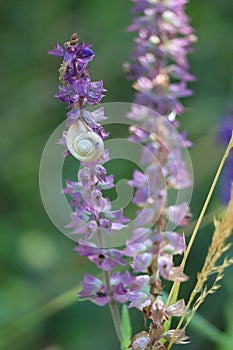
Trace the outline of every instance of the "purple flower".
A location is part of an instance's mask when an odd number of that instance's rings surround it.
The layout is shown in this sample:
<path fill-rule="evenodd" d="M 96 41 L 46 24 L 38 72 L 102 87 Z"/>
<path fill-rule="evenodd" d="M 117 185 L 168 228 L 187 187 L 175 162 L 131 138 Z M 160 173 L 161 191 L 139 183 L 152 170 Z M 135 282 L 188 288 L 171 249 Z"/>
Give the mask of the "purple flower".
<path fill-rule="evenodd" d="M 134 230 L 134 234 L 131 239 L 126 242 L 126 247 L 122 253 L 127 256 L 133 257 L 133 261 L 131 265 L 135 273 L 136 272 L 146 272 L 151 265 L 153 261 L 158 261 L 158 271 L 161 276 L 166 279 L 170 279 L 173 266 L 172 259 L 174 255 L 183 253 L 186 247 L 185 242 L 183 235 L 173 232 L 161 232 L 160 234 L 156 233 L 152 235 L 150 231 L 142 228 L 138 228 Z"/>
<path fill-rule="evenodd" d="M 107 289 L 103 284 L 101 280 L 89 274 L 85 274 L 83 282 L 81 282 L 82 287 L 82 291 L 78 294 L 79 298 L 89 299 L 96 304 L 100 306 L 103 306 L 107 304 L 110 300 Z"/>
<path fill-rule="evenodd" d="M 105 139 L 108 135 L 109 137 L 109 133 L 107 133 L 104 129 L 101 124 L 100 124 L 96 122 L 101 121 L 107 119 L 104 115 L 104 111 L 103 108 L 101 108 L 93 112 L 84 111 L 83 116 L 83 118 L 87 125 L 94 131 L 99 135 L 100 135 L 102 139 Z"/>
<path fill-rule="evenodd" d="M 112 236 L 114 230 L 121 230 L 129 220 L 123 214 L 123 210 L 113 211 L 111 209 L 111 204 L 108 198 L 103 197 L 102 190 L 114 187 L 113 179 L 113 175 L 106 176 L 107 171 L 101 164 L 95 163 L 97 164 L 91 164 L 80 169 L 78 173 L 78 182 L 66 181 L 66 187 L 63 192 L 71 197 L 70 206 L 75 208 L 74 212 L 71 215 L 71 222 L 65 227 L 73 229 L 72 234 L 78 234 L 85 235 L 85 239 L 90 240 L 97 231 L 98 227 L 104 232 Z"/>
<path fill-rule="evenodd" d="M 77 34 L 73 34 L 70 41 L 65 43 L 63 49 L 58 43 L 53 50 L 48 51 L 49 54 L 60 57 L 63 57 L 63 63 L 60 69 L 60 79 L 63 85 L 59 87 L 59 92 L 54 96 L 68 105 L 71 109 L 73 106 L 76 110 L 77 107 L 82 110 L 85 103 L 89 105 L 98 104 L 104 95 L 102 93 L 106 91 L 103 87 L 103 81 L 91 82 L 87 67 L 88 62 L 92 60 L 94 56 L 94 52 L 90 49 L 90 45 L 87 45 L 83 42 L 79 43 L 79 40 Z M 67 123 L 69 127 L 72 122 L 77 120 L 77 115 L 76 117 L 73 111 L 68 115 L 69 119 Z"/>
<path fill-rule="evenodd" d="M 80 62 L 85 62 L 89 61 L 93 59 L 94 55 L 93 51 L 90 49 L 90 45 L 85 45 L 85 43 L 83 42 L 79 44 L 78 42 L 78 38 L 77 33 L 73 34 L 70 41 L 64 44 L 64 48 L 63 48 L 58 44 L 57 43 L 54 50 L 49 50 L 48 53 L 55 56 L 59 57 L 63 57 L 65 62 L 71 62 L 75 60 L 79 61 Z"/>
<path fill-rule="evenodd" d="M 100 202 L 102 197 L 101 189 L 108 189 L 114 187 L 113 179 L 112 175 L 106 177 L 106 169 L 102 165 L 98 164 L 93 167 L 84 167 L 79 170 L 78 175 L 79 182 L 74 182 L 67 180 L 66 185 L 68 186 L 64 190 L 64 192 L 72 197 L 71 206 L 80 206 L 80 204 L 88 207 L 91 203 L 87 203 L 87 199 L 91 201 L 95 199 Z M 82 203 L 85 202 L 85 204 Z"/>
<path fill-rule="evenodd" d="M 149 301 L 150 303 L 150 298 L 146 292 L 143 290 L 148 287 L 150 279 L 148 275 L 138 275 L 140 276 L 132 277 L 131 283 L 128 294 L 128 298 L 130 301 L 129 308 L 135 307 L 141 310 L 142 310 L 143 306 L 144 308 Z"/>
<path fill-rule="evenodd" d="M 227 204 L 230 201 L 231 184 L 233 181 L 233 151 L 231 150 L 229 155 L 226 161 L 225 166 L 223 170 L 222 175 L 220 191 L 220 196 L 223 202 L 223 203 Z M 232 134 L 233 126 L 233 109 L 232 109 L 229 114 L 224 117 L 221 126 L 220 125 L 218 136 L 221 143 L 226 147 L 229 142 Z"/>
<path fill-rule="evenodd" d="M 76 211 L 71 214 L 71 222 L 65 226 L 68 228 L 72 228 L 73 229 L 72 234 L 84 234 L 86 240 L 90 240 L 96 232 L 98 227 L 98 225 L 94 217 L 94 215 L 91 216 L 88 212 L 83 210 L 84 211 L 79 210 L 81 211 Z"/>
<path fill-rule="evenodd" d="M 76 108 L 71 109 L 66 115 L 67 117 L 66 123 L 67 127 L 69 127 L 79 119 L 81 114 L 80 111 L 80 109 Z"/>
<path fill-rule="evenodd" d="M 133 174 L 133 179 L 129 181 L 129 184 L 133 186 L 134 187 L 139 188 L 143 188 L 145 185 L 147 181 L 146 175 L 141 172 L 137 170 L 135 170 Z"/>
<path fill-rule="evenodd" d="M 138 273 L 139 272 L 146 272 L 147 270 L 151 265 L 153 261 L 153 254 L 149 252 L 145 252 L 138 255 L 136 255 L 132 263 L 132 267 L 134 272 Z"/>
<path fill-rule="evenodd" d="M 131 138 L 130 136 L 129 140 L 142 143 L 145 142 L 149 141 L 150 133 L 150 132 L 138 126 L 134 125 L 132 126 L 131 126 L 129 130 L 131 135 Z"/>
<path fill-rule="evenodd" d="M 136 188 L 135 195 L 134 193 L 133 203 L 138 205 L 140 207 L 150 204 L 153 208 L 154 216 L 156 211 L 161 209 L 160 202 L 159 198 L 163 199 L 162 193 L 164 188 L 164 182 L 161 170 L 157 165 L 151 164 L 145 170 L 144 174 L 137 170 L 133 173 L 133 179 L 129 181 L 130 185 Z"/>
<path fill-rule="evenodd" d="M 149 343 L 150 345 L 150 341 L 149 334 L 147 332 L 143 331 L 144 332 L 141 332 L 134 337 L 130 345 L 130 346 L 132 349 L 133 350 L 144 350 L 148 349 Z"/>
<path fill-rule="evenodd" d="M 189 220 L 191 216 L 190 211 L 188 204 L 189 203 L 184 202 L 178 205 L 172 205 L 167 208 L 167 214 L 169 221 L 170 221 L 177 225 L 181 226 L 185 226 L 188 224 L 188 220 Z"/>
<path fill-rule="evenodd" d="M 85 239 L 90 240 L 97 231 L 98 226 L 102 231 L 112 236 L 114 230 L 121 230 L 129 220 L 122 215 L 122 211 L 117 211 L 121 214 L 116 215 L 117 212 L 113 212 L 107 211 L 109 208 L 109 200 L 104 198 L 101 196 L 97 199 L 95 193 L 93 196 L 93 191 L 87 195 L 87 199 L 83 199 L 83 197 L 78 191 L 78 194 L 72 194 L 73 200 L 72 198 L 71 204 L 76 206 L 75 211 L 71 215 L 71 222 L 65 227 L 73 229 L 72 234 L 85 234 Z"/>
<path fill-rule="evenodd" d="M 135 103 L 151 107 L 163 115 L 166 115 L 173 111 L 180 115 L 183 111 L 183 105 L 177 100 L 181 97 L 189 96 L 191 92 L 187 87 L 187 82 L 194 80 L 193 76 L 189 72 L 189 65 L 187 61 L 187 55 L 192 49 L 192 43 L 196 40 L 191 27 L 189 24 L 189 20 L 184 11 L 185 1 L 178 1 L 168 0 L 166 3 L 140 0 L 135 2 L 135 6 L 132 11 L 137 14 L 128 30 L 134 32 L 136 31 L 138 35 L 135 40 L 136 44 L 135 49 L 132 55 L 132 62 L 129 66 L 129 78 L 136 80 L 134 86 L 137 91 Z M 179 81 L 175 84 L 169 81 L 174 78 Z"/>
<path fill-rule="evenodd" d="M 119 302 L 120 303 L 126 303 L 127 301 L 131 301 L 130 307 L 134 306 L 139 307 L 147 298 L 147 293 L 140 291 L 148 285 L 149 280 L 149 276 L 131 276 L 127 270 L 125 273 L 115 272 L 110 276 L 111 297 L 105 286 L 101 281 L 101 280 L 88 274 L 85 275 L 84 280 L 81 284 L 83 288 L 78 297 L 87 299 L 101 306 L 103 306 L 110 301 L 110 297 Z"/>
<path fill-rule="evenodd" d="M 173 265 L 173 259 L 172 255 L 168 254 L 163 254 L 158 257 L 158 270 L 160 275 L 165 279 L 170 279 L 170 276 Z"/>
<path fill-rule="evenodd" d="M 74 250 L 78 252 L 80 256 L 84 256 L 88 257 L 89 260 L 93 262 L 101 269 L 105 271 L 110 271 L 114 268 L 115 268 L 117 264 L 124 265 L 125 265 L 125 263 L 122 257 L 122 253 L 116 249 L 103 249 L 99 248 L 94 244 L 90 242 L 80 241 L 79 244 Z"/>
<path fill-rule="evenodd" d="M 68 149 L 66 144 L 66 140 L 67 132 L 65 131 L 63 131 L 62 136 L 62 138 L 56 143 L 61 145 L 65 148 L 62 154 L 65 158 L 66 157 L 70 155 L 70 153 Z"/>
<path fill-rule="evenodd" d="M 183 254 L 183 251 L 184 253 L 186 247 L 185 240 L 183 235 L 175 232 L 164 232 L 163 231 L 162 236 L 164 240 L 163 247 L 161 247 L 165 253 L 170 254 L 176 255 L 177 254 Z"/>
<path fill-rule="evenodd" d="M 142 237 L 136 240 L 128 241 L 126 243 L 126 247 L 123 251 L 124 255 L 134 258 L 132 263 L 132 267 L 135 273 L 136 272 L 146 272 L 148 268 L 151 264 L 153 260 L 154 255 L 153 253 L 154 249 L 152 240 L 150 239 L 145 239 L 142 235 Z M 134 230 L 138 232 L 138 229 Z"/>
<path fill-rule="evenodd" d="M 56 44 L 55 47 L 55 49 L 51 50 L 48 51 L 49 54 L 55 56 L 59 57 L 63 57 L 64 55 L 64 49 L 58 44 Z"/>
<path fill-rule="evenodd" d="M 92 82 L 89 89 L 88 94 L 86 97 L 87 99 L 87 103 L 90 105 L 98 104 L 105 95 L 102 93 L 106 91 L 103 87 L 103 82 L 101 81 L 95 81 L 97 82 Z"/>

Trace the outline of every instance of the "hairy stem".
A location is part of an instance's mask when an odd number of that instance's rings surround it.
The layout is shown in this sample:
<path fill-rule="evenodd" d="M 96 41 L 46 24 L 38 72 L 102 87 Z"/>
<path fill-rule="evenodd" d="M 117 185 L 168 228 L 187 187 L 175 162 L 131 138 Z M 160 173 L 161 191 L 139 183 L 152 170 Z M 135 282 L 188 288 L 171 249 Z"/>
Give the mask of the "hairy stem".
<path fill-rule="evenodd" d="M 121 343 L 123 339 L 123 333 L 122 329 L 120 316 L 118 308 L 116 302 L 113 297 L 113 294 L 111 289 L 109 272 L 107 271 L 103 271 L 103 275 L 106 287 L 107 287 L 109 298 L 110 296 L 110 301 L 109 305 L 112 318 L 115 330 L 118 338 L 120 342 Z M 104 240 L 100 229 L 97 230 L 97 235 L 98 243 L 100 248 L 104 248 Z"/>

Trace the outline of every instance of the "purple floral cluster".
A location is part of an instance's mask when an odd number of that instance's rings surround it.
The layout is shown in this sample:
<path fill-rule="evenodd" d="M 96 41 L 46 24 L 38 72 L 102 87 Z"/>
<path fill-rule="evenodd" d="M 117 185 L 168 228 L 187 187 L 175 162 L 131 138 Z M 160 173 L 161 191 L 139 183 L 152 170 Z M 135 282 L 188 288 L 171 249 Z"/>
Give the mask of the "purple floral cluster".
<path fill-rule="evenodd" d="M 230 154 L 227 159 L 223 171 L 221 183 L 221 190 L 220 195 L 223 202 L 223 203 L 227 204 L 230 201 L 231 184 L 233 181 L 233 151 L 231 150 Z M 225 146 L 228 144 L 231 138 L 233 127 L 233 108 L 223 119 L 223 121 L 219 130 L 219 139 L 221 143 Z"/>
<path fill-rule="evenodd" d="M 92 105 L 97 104 L 102 100 L 104 90 L 102 81 L 91 82 L 89 73 L 87 69 L 88 63 L 93 59 L 94 55 L 93 51 L 90 49 L 90 45 L 87 45 L 83 42 L 79 43 L 77 35 L 73 34 L 70 41 L 64 44 L 64 48 L 57 44 L 54 50 L 50 50 L 48 54 L 63 58 L 63 62 L 60 68 L 60 79 L 63 84 L 59 88 L 59 92 L 54 96 L 68 105 L 69 108 L 72 108 L 72 113 L 69 112 L 68 117 L 73 117 L 73 123 L 75 115 L 78 120 L 79 110 L 82 110 L 85 103 Z"/>
<path fill-rule="evenodd" d="M 111 294 L 109 294 L 109 291 L 106 285 L 99 279 L 88 274 L 86 274 L 83 282 L 82 283 L 83 289 L 78 296 L 90 299 L 98 305 L 103 306 L 110 302 L 111 298 L 120 303 L 125 303 L 130 301 L 130 307 L 138 306 L 139 301 L 144 300 L 146 294 L 140 291 L 147 286 L 148 282 L 148 276 L 131 276 L 127 270 L 125 273 L 115 272 L 111 275 L 109 281 L 111 289 Z"/>
<path fill-rule="evenodd" d="M 90 128 L 98 134 L 104 139 L 108 136 L 103 127 L 98 122 L 106 119 L 103 108 L 101 108 L 92 113 L 85 111 L 85 105 L 98 105 L 101 100 L 104 96 L 105 89 L 103 87 L 103 82 L 101 81 L 92 82 L 87 67 L 88 63 L 94 58 L 94 52 L 91 50 L 90 45 L 87 45 L 83 42 L 79 43 L 79 39 L 76 33 L 72 35 L 72 36 L 70 41 L 65 43 L 63 49 L 58 43 L 55 47 L 55 49 L 47 51 L 50 54 L 62 58 L 63 60 L 59 70 L 61 84 L 59 87 L 59 92 L 54 96 L 58 99 L 67 104 L 70 111 L 65 115 L 67 116 L 66 123 L 67 127 L 69 127 L 80 119 Z M 64 156 L 70 155 L 66 145 L 66 138 L 67 132 L 63 131 L 63 136 L 59 143 L 65 147 Z"/>
<path fill-rule="evenodd" d="M 160 340 L 163 336 L 167 341 L 172 332 L 166 335 L 163 325 L 166 318 L 166 310 L 161 311 L 161 318 L 154 323 L 153 318 L 153 311 L 156 303 L 161 303 L 159 296 L 162 290 L 161 278 L 182 282 L 188 279 L 181 267 L 175 267 L 173 263 L 173 255 L 182 254 L 186 247 L 184 238 L 181 234 L 167 230 L 168 223 L 178 226 L 184 226 L 188 224 L 190 216 L 189 205 L 185 201 L 170 205 L 166 197 L 169 190 L 182 190 L 192 185 L 192 181 L 183 157 L 183 150 L 192 144 L 187 140 L 185 131 L 180 134 L 177 130 L 179 123 L 175 117 L 184 111 L 180 98 L 190 96 L 191 92 L 187 86 L 188 82 L 193 81 L 194 77 L 189 72 L 189 66 L 187 56 L 195 39 L 192 28 L 189 23 L 189 19 L 184 11 L 186 0 L 132 0 L 135 4 L 133 11 L 135 16 L 132 24 L 127 30 L 137 32 L 136 43 L 131 63 L 126 65 L 129 78 L 135 81 L 133 86 L 136 90 L 135 100 L 128 117 L 138 125 L 130 127 L 130 139 L 134 142 L 139 142 L 145 146 L 141 156 L 141 163 L 145 169 L 144 174 L 138 170 L 134 172 L 133 179 L 128 183 L 136 189 L 133 201 L 139 208 L 138 217 L 132 237 L 126 244 L 125 252 L 134 259 L 131 265 L 135 273 L 147 273 L 150 278 L 149 282 L 150 290 L 147 301 L 146 307 L 142 308 L 145 317 L 152 320 L 149 332 L 140 333 L 134 337 L 131 345 L 133 349 L 151 349 L 156 345 L 156 349 L 166 349 Z M 187 339 L 184 334 L 180 334 L 175 343 L 183 342 Z M 157 334 L 156 344 L 151 341 L 155 339 L 153 332 Z M 150 189 L 152 182 L 154 186 Z"/>
<path fill-rule="evenodd" d="M 104 197 L 102 191 L 114 187 L 114 179 L 112 174 L 108 176 L 103 164 L 110 158 L 106 149 L 104 154 L 94 162 L 81 162 L 81 167 L 78 172 L 78 182 L 67 180 L 64 193 L 71 197 L 70 206 L 74 209 L 71 215 L 71 222 L 66 226 L 72 229 L 72 235 L 83 235 L 85 239 L 80 238 L 79 243 L 75 250 L 81 256 L 85 256 L 103 271 L 103 281 L 96 277 L 86 274 L 82 283 L 83 290 L 79 293 L 79 298 L 88 299 L 101 306 L 108 303 L 112 306 L 114 302 L 124 303 L 129 302 L 131 307 L 137 306 L 146 300 L 148 294 L 142 291 L 148 284 L 149 276 L 131 276 L 128 271 L 122 272 L 112 270 L 119 266 L 126 266 L 125 258 L 126 252 L 115 249 L 104 248 L 104 234 L 113 235 L 114 231 L 122 229 L 129 220 L 123 214 L 123 210 L 111 211 L 111 204 L 108 198 Z M 60 80 L 62 84 L 59 88 L 59 93 L 54 96 L 67 104 L 70 110 L 67 114 L 67 128 L 80 121 L 104 140 L 108 135 L 98 122 L 105 119 L 103 107 L 92 113 L 84 109 L 86 105 L 98 104 L 103 96 L 104 91 L 102 82 L 92 83 L 87 68 L 87 64 L 93 58 L 94 54 L 89 45 L 79 42 L 78 37 L 75 33 L 69 42 L 65 43 L 63 48 L 58 45 L 49 54 L 64 58 L 60 70 Z M 66 130 L 60 143 L 66 147 Z M 92 238 L 96 238 L 97 244 L 91 242 Z M 64 155 L 69 155 L 67 148 Z"/>
<path fill-rule="evenodd" d="M 183 108 L 178 98 L 190 95 L 191 91 L 187 87 L 187 83 L 195 78 L 189 73 L 189 67 L 186 56 L 191 49 L 191 45 L 194 37 L 193 30 L 189 24 L 189 20 L 184 11 L 184 6 L 187 1 L 160 0 L 132 0 L 135 4 L 133 11 L 135 17 L 129 30 L 138 32 L 135 48 L 132 58 L 132 62 L 129 66 L 129 78 L 135 80 L 134 86 L 137 90 L 135 100 L 128 117 L 136 123 L 140 122 L 141 126 L 134 125 L 130 128 L 131 140 L 145 145 L 141 158 L 141 163 L 145 168 L 145 174 L 135 170 L 132 180 L 128 183 L 135 188 L 134 203 L 138 205 L 143 214 L 140 220 L 136 220 L 136 232 L 148 226 L 152 227 L 155 234 L 155 241 L 151 238 L 157 248 L 153 256 L 144 246 L 141 255 L 138 248 L 133 264 L 137 271 L 148 270 L 153 266 L 157 271 L 157 277 L 162 276 L 168 279 L 180 278 L 173 271 L 172 255 L 177 251 L 182 254 L 185 248 L 183 237 L 176 233 L 172 233 L 172 242 L 177 242 L 178 249 L 171 249 L 170 253 L 166 253 L 167 237 L 171 237 L 166 231 L 167 221 L 177 226 L 187 226 L 190 215 L 188 203 L 184 202 L 173 205 L 166 204 L 166 197 L 168 189 L 181 190 L 193 185 L 189 173 L 186 168 L 186 164 L 182 157 L 183 149 L 192 145 L 186 138 L 186 132 L 179 134 L 176 128 L 179 125 L 175 114 L 183 112 Z M 148 194 L 148 186 L 153 183 L 153 190 Z M 166 266 L 166 272 L 159 269 L 162 265 Z"/>
<path fill-rule="evenodd" d="M 192 50 L 192 44 L 196 39 L 192 28 L 189 24 L 189 19 L 184 11 L 184 6 L 189 0 L 133 0 L 134 4 L 133 13 L 135 16 L 132 25 L 127 29 L 132 32 L 137 31 L 138 35 L 135 41 L 136 45 L 132 57 L 132 63 L 125 68 L 129 70 L 129 78 L 135 80 L 134 87 L 137 91 L 135 101 L 140 105 L 145 105 L 154 109 L 163 115 L 167 115 L 172 111 L 180 115 L 183 111 L 183 106 L 179 100 L 180 98 L 190 96 L 192 92 L 187 87 L 187 83 L 195 79 L 189 72 L 189 65 L 187 59 L 187 54 Z"/>

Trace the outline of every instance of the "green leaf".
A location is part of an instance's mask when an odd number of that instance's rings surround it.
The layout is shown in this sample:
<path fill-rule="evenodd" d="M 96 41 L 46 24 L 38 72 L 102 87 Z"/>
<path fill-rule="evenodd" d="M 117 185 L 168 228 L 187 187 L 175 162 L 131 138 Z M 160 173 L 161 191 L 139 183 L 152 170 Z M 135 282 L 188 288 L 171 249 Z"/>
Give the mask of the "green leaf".
<path fill-rule="evenodd" d="M 129 348 L 128 347 L 131 341 L 132 333 L 131 325 L 128 308 L 127 308 L 125 304 L 122 309 L 122 317 L 121 321 L 122 325 L 123 335 L 124 337 L 122 342 L 121 343 L 121 350 L 129 350 Z"/>

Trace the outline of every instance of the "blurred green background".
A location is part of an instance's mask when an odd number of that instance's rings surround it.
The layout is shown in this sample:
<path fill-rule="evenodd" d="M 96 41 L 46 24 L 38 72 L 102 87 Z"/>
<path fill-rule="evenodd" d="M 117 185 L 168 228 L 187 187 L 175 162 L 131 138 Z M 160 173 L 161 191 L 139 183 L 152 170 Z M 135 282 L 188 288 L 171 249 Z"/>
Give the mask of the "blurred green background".
<path fill-rule="evenodd" d="M 127 0 L 65 0 L 0 1 L 1 48 L 1 124 L 0 128 L 1 162 L 0 179 L 1 183 L 0 260 L 0 348 L 4 350 L 84 350 L 119 349 L 113 330 L 108 308 L 100 308 L 88 302 L 75 303 L 76 289 L 71 292 L 72 305 L 65 306 L 66 301 L 58 299 L 58 304 L 49 304 L 42 311 L 27 318 L 33 312 L 54 298 L 78 285 L 85 272 L 98 272 L 93 265 L 73 252 L 74 243 L 59 233 L 50 221 L 44 209 L 40 198 L 38 178 L 40 158 L 47 139 L 56 127 L 64 120 L 65 106 L 52 97 L 57 92 L 59 60 L 48 55 L 47 50 L 53 48 L 58 41 L 61 45 L 76 31 L 87 43 L 92 43 L 96 56 L 90 67 L 92 80 L 103 79 L 108 93 L 103 102 L 132 102 L 133 92 L 120 67 L 132 50 L 132 35 L 124 31 L 131 21 L 130 9 L 132 4 Z M 187 129 L 194 146 L 191 151 L 195 180 L 194 192 L 191 204 L 193 219 L 197 218 L 224 149 L 217 144 L 215 133 L 221 118 L 232 102 L 233 41 L 232 32 L 233 8 L 231 0 L 194 0 L 187 7 L 199 39 L 194 52 L 190 57 L 192 72 L 198 79 L 191 86 L 195 95 L 184 102 L 187 110 L 181 119 L 183 128 Z M 233 310 L 233 268 L 227 270 L 222 289 L 215 295 L 211 296 L 200 310 L 201 314 L 222 330 L 232 336 Z M 194 276 L 200 268 L 212 230 L 211 213 L 207 220 L 208 225 L 201 230 L 188 263 L 187 274 Z M 224 349 L 199 335 L 197 331 L 190 329 L 192 343 L 186 346 L 186 350 L 207 349 Z M 143 321 L 140 313 L 134 310 L 131 314 L 135 333 L 143 327 Z M 213 212 L 221 207 L 216 191 L 208 211 Z M 183 295 L 189 292 L 194 282 L 192 277 L 183 288 Z M 57 306 L 61 309 L 56 312 L 50 311 Z"/>

